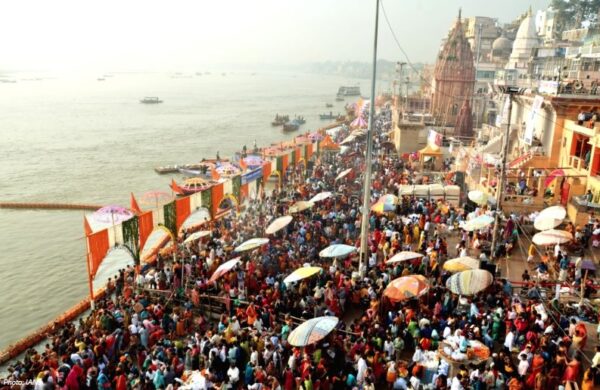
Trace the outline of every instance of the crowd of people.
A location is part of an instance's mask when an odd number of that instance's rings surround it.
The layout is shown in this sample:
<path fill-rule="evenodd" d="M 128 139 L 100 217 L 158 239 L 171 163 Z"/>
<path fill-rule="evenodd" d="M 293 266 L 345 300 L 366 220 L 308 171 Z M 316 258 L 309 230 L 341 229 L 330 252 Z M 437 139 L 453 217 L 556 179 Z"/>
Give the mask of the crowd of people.
<path fill-rule="evenodd" d="M 515 296 L 509 281 L 498 279 L 482 292 L 471 297 L 459 297 L 444 287 L 450 274 L 442 267 L 448 258 L 470 255 L 488 259 L 480 244 L 490 232 L 466 233 L 459 228 L 468 217 L 464 210 L 441 199 L 402 198 L 393 212 L 369 214 L 369 255 L 360 270 L 356 254 L 336 259 L 320 259 L 319 251 L 334 243 L 360 247 L 362 173 L 365 166 L 364 137 L 341 152 L 324 154 L 306 169 L 290 169 L 281 188 L 248 201 L 242 212 L 210 222 L 211 236 L 189 245 L 179 239 L 176 262 L 158 257 L 151 274 L 137 274 L 133 268 L 123 269 L 110 284 L 108 296 L 97 301 L 93 313 L 58 330 L 42 349 L 32 350 L 8 367 L 7 380 L 34 380 L 34 389 L 257 389 L 287 390 L 374 389 L 555 389 L 575 382 L 584 390 L 599 384 L 600 348 L 590 363 L 582 352 L 587 344 L 587 332 L 581 322 L 558 314 L 541 299 Z M 375 118 L 372 203 L 384 194 L 396 194 L 399 184 L 418 183 L 418 163 L 385 150 L 392 112 L 382 108 Z M 298 200 L 307 200 L 326 190 L 334 195 L 293 216 L 292 223 L 270 237 L 267 245 L 236 255 L 232 249 L 249 238 L 265 236 L 264 230 L 273 219 L 288 214 L 289 207 Z M 301 348 L 288 343 L 289 334 L 304 320 L 325 315 L 341 318 L 337 328 L 318 342 Z M 397 303 L 383 297 L 386 287 L 395 277 L 422 274 L 431 286 L 424 295 Z M 285 276 L 307 264 L 323 267 L 319 274 L 295 283 L 283 283 Z M 423 257 L 410 261 L 386 265 L 386 260 L 402 249 L 422 253 Z M 209 280 L 219 265 L 239 255 L 241 264 L 214 282 Z M 345 127 L 332 136 L 337 142 L 345 138 L 352 129 Z M 472 356 L 471 348 L 476 342 L 483 345 L 484 355 Z M 339 172 L 352 168 L 350 175 L 336 181 Z M 507 228 L 506 242 L 512 242 L 514 229 Z"/>

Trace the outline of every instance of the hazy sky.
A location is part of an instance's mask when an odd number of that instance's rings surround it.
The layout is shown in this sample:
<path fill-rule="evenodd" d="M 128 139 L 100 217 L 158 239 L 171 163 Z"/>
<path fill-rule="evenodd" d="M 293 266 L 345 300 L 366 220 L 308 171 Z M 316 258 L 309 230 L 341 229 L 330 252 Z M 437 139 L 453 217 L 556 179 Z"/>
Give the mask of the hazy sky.
<path fill-rule="evenodd" d="M 371 61 L 375 0 L 228 0 L 163 1 L 117 0 L 92 1 L 70 0 L 16 0 L 2 2 L 0 9 L 3 15 L 0 25 L 0 69 L 99 70 L 200 70 L 213 64 L 234 63 L 265 63 L 274 64 L 334 60 Z M 413 62 L 433 62 L 440 42 L 453 22 L 461 5 L 465 16 L 479 15 L 497 17 L 502 22 L 508 22 L 531 6 L 534 10 L 546 8 L 550 0 L 382 0 L 397 36 Z M 397 60 L 402 57 L 381 14 L 379 48 L 379 58 Z"/>

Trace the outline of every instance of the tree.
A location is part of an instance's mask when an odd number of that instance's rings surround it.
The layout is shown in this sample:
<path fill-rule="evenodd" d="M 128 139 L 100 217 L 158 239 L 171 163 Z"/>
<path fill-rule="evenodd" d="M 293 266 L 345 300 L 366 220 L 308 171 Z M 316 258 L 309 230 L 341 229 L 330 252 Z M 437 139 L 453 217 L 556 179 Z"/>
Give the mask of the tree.
<path fill-rule="evenodd" d="M 566 30 L 582 27 L 582 23 L 587 22 L 591 24 L 597 24 L 599 20 L 600 0 L 552 0 L 551 6 L 556 10 L 556 27 L 555 31 L 559 34 Z"/>

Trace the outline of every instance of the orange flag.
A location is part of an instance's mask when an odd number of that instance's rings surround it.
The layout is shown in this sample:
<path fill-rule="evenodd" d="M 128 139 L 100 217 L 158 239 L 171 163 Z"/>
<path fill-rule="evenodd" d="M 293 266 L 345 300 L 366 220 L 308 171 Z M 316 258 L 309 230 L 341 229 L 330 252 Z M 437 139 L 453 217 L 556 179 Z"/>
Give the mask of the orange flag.
<path fill-rule="evenodd" d="M 211 178 L 216 181 L 217 181 L 221 178 L 217 170 L 216 171 L 216 167 L 215 167 L 211 169 Z"/>
<path fill-rule="evenodd" d="M 84 214 L 84 231 L 86 236 L 89 236 L 93 232 L 89 224 L 86 216 Z"/>
<path fill-rule="evenodd" d="M 183 194 L 183 190 L 177 184 L 174 180 L 173 178 L 172 181 L 170 185 L 170 187 L 175 193 L 179 194 Z"/>
<path fill-rule="evenodd" d="M 240 166 L 242 170 L 242 171 L 246 171 L 248 167 L 244 159 L 242 158 L 240 161 Z"/>
<path fill-rule="evenodd" d="M 130 207 L 133 212 L 137 214 L 141 214 L 142 212 L 135 198 L 133 193 L 131 193 L 131 197 L 130 202 L 131 203 Z"/>

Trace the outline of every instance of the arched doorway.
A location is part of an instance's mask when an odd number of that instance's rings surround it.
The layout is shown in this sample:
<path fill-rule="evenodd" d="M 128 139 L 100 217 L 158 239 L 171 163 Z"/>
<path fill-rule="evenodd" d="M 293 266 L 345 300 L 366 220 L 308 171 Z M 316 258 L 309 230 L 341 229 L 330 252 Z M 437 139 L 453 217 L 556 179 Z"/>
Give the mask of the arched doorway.
<path fill-rule="evenodd" d="M 109 250 L 100 265 L 93 279 L 93 285 L 95 290 L 104 287 L 107 283 L 109 278 L 115 279 L 120 269 L 126 269 L 129 265 L 133 267 L 135 262 L 134 255 L 128 247 L 121 245 L 117 245 Z"/>
<path fill-rule="evenodd" d="M 225 194 L 223 198 L 219 204 L 216 214 L 217 217 L 220 217 L 232 212 L 237 212 L 238 207 L 239 203 L 237 199 L 234 195 L 230 194 Z"/>

